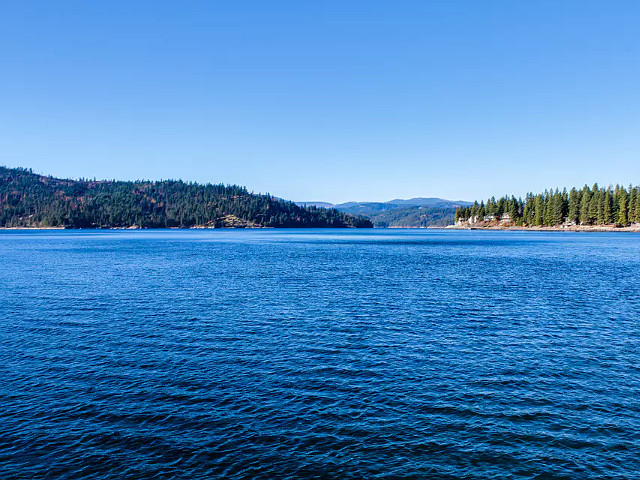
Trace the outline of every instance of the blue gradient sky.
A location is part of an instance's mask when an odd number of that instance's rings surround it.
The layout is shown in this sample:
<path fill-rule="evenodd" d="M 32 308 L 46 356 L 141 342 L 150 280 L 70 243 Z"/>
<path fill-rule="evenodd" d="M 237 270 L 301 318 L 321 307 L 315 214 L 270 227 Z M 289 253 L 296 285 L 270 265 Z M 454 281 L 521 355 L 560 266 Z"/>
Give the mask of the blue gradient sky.
<path fill-rule="evenodd" d="M 640 1 L 423 1 L 242 1 L 62 1 L 0 2 L 0 164 L 30 167 L 40 173 L 71 177 L 181 179 L 244 184 L 254 190 L 297 200 L 387 200 L 398 197 L 430 196 L 467 199 L 588 183 L 640 183 Z"/>

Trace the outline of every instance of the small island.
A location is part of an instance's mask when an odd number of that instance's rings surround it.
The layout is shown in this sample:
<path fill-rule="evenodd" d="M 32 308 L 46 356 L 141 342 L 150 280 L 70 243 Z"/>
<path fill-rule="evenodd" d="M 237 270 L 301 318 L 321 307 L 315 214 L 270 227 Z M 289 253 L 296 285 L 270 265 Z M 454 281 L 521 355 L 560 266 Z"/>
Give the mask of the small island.
<path fill-rule="evenodd" d="M 346 214 L 337 210 L 298 205 L 269 195 L 251 193 L 243 186 L 216 184 L 201 184 L 179 180 L 148 181 L 80 180 L 62 179 L 35 174 L 31 169 L 0 167 L 0 228 L 252 228 L 343 228 L 348 227 L 363 228 L 372 227 L 371 222 L 364 217 Z"/>
<path fill-rule="evenodd" d="M 584 231 L 640 231 L 640 186 L 626 188 L 621 186 L 603 188 L 595 184 L 591 187 L 585 186 L 581 189 L 572 188 L 568 193 L 566 189 L 547 190 L 543 193 L 536 194 L 528 193 L 525 199 L 505 196 L 497 200 L 493 197 L 486 201 L 474 202 L 472 206 L 459 207 L 455 214 L 455 224 L 450 228 L 479 229 L 526 229 Z"/>

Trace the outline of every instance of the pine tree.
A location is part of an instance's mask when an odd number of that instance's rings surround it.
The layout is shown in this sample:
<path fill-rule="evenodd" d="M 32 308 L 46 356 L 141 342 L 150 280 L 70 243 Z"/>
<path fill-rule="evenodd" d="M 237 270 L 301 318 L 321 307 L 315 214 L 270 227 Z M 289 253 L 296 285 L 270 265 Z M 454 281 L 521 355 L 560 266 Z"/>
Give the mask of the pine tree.
<path fill-rule="evenodd" d="M 549 215 L 548 224 L 552 226 L 562 224 L 564 220 L 563 211 L 563 199 L 561 194 L 557 190 L 551 194 L 550 205 L 550 210 Z"/>
<path fill-rule="evenodd" d="M 602 215 L 603 221 L 602 223 L 608 225 L 613 223 L 613 208 L 612 206 L 613 202 L 613 198 L 610 189 L 607 189 L 604 195 L 603 200 L 603 205 L 602 209 L 603 209 Z"/>
<path fill-rule="evenodd" d="M 612 206 L 611 213 L 612 211 L 613 224 L 617 221 L 620 205 L 621 188 L 619 184 L 617 184 L 614 189 L 612 195 Z"/>
<path fill-rule="evenodd" d="M 552 191 L 545 190 L 544 196 L 544 200 L 543 225 L 548 226 L 552 224 Z"/>
<path fill-rule="evenodd" d="M 474 202 L 470 210 L 470 217 L 472 221 L 475 221 L 478 214 L 479 206 L 476 200 Z"/>
<path fill-rule="evenodd" d="M 635 186 L 632 190 L 633 194 L 633 201 L 630 194 L 629 208 L 630 212 L 630 217 L 629 219 L 631 223 L 640 223 L 640 188 Z"/>
<path fill-rule="evenodd" d="M 518 222 L 519 218 L 519 206 L 518 201 L 514 198 L 516 197 L 512 197 L 510 202 L 509 203 L 509 209 L 510 221 L 514 224 Z"/>
<path fill-rule="evenodd" d="M 487 202 L 485 207 L 486 215 L 489 216 L 496 216 L 497 214 L 497 206 L 496 202 L 495 197 L 491 197 Z"/>
<path fill-rule="evenodd" d="M 586 184 L 582 191 L 582 197 L 580 203 L 580 215 L 579 220 L 581 225 L 587 225 L 591 223 L 590 212 L 591 197 L 592 197 L 591 191 Z"/>
<path fill-rule="evenodd" d="M 568 199 L 568 221 L 577 225 L 580 220 L 580 195 L 578 191 L 574 188 L 572 188 L 569 194 Z"/>
<path fill-rule="evenodd" d="M 507 205 L 507 201 L 505 197 L 503 197 L 498 200 L 497 209 L 497 217 L 500 218 L 504 215 L 504 213 L 508 211 Z"/>
<path fill-rule="evenodd" d="M 636 189 L 631 186 L 629 187 L 628 208 L 628 223 L 634 223 L 636 218 L 636 210 L 635 206 L 636 196 Z"/>
<path fill-rule="evenodd" d="M 534 199 L 534 209 L 533 225 L 538 226 L 542 226 L 544 217 L 544 203 L 542 195 L 536 195 Z"/>
<path fill-rule="evenodd" d="M 562 221 L 565 222 L 568 215 L 569 204 L 568 195 L 566 188 L 563 188 L 563 190 L 561 194 L 561 211 Z"/>
<path fill-rule="evenodd" d="M 593 224 L 601 225 L 604 221 L 604 193 L 598 189 L 593 194 L 590 206 L 590 220 L 592 220 Z"/>
<path fill-rule="evenodd" d="M 524 222 L 528 225 L 532 225 L 533 223 L 534 210 L 533 209 L 533 193 L 527 193 L 524 206 L 523 212 L 523 216 Z"/>
<path fill-rule="evenodd" d="M 628 223 L 627 197 L 626 192 L 625 191 L 624 194 L 619 192 L 618 198 L 619 196 L 618 209 L 616 223 L 619 226 L 626 226 Z"/>

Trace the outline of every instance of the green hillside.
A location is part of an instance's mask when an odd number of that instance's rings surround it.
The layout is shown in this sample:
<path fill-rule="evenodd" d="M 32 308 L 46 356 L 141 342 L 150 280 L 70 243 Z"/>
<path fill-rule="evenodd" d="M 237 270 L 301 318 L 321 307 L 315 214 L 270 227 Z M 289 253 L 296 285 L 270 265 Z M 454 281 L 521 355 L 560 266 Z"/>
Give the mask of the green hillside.
<path fill-rule="evenodd" d="M 0 167 L 0 227 L 124 228 L 129 227 L 152 228 L 183 227 L 372 227 L 369 220 L 332 209 L 300 206 L 271 196 L 251 193 L 244 187 L 233 185 L 191 183 L 178 180 L 154 181 L 106 181 L 62 179 L 38 175 L 27 169 Z"/>

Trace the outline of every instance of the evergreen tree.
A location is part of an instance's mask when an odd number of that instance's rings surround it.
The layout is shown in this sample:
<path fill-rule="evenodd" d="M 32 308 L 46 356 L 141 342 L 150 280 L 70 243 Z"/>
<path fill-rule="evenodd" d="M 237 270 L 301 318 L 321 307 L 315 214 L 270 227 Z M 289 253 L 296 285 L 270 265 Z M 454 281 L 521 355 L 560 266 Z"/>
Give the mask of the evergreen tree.
<path fill-rule="evenodd" d="M 629 223 L 638 223 L 640 216 L 640 211 L 638 211 L 638 207 L 640 204 L 637 204 L 638 194 L 639 193 L 638 188 L 634 188 L 630 187 L 629 192 L 628 211 L 629 209 L 628 218 Z"/>
<path fill-rule="evenodd" d="M 582 191 L 582 196 L 580 202 L 580 207 L 579 218 L 580 224 L 585 225 L 591 225 L 591 219 L 590 210 L 592 195 L 591 191 L 586 184 Z"/>
<path fill-rule="evenodd" d="M 613 197 L 610 189 L 607 189 L 603 197 L 603 213 L 602 211 L 603 224 L 609 225 L 613 223 Z"/>
<path fill-rule="evenodd" d="M 558 225 L 564 223 L 564 214 L 565 208 L 563 195 L 557 190 L 552 194 L 550 203 L 551 207 L 550 208 L 549 225 Z"/>
<path fill-rule="evenodd" d="M 508 213 L 510 218 L 510 222 L 515 224 L 518 220 L 519 216 L 519 206 L 517 200 L 513 196 L 508 203 Z"/>
<path fill-rule="evenodd" d="M 542 195 L 536 195 L 534 199 L 534 212 L 533 225 L 538 226 L 542 226 L 544 219 L 544 212 L 545 208 L 544 201 Z"/>
<path fill-rule="evenodd" d="M 542 198 L 543 204 L 542 221 L 541 225 L 546 226 L 550 225 L 552 218 L 551 195 L 548 190 L 545 190 Z"/>
<path fill-rule="evenodd" d="M 478 214 L 479 208 L 478 202 L 476 201 L 475 200 L 470 210 L 470 217 L 472 221 L 475 221 Z"/>
<path fill-rule="evenodd" d="M 625 191 L 624 193 L 620 192 L 618 196 L 618 207 L 616 223 L 619 226 L 627 226 L 628 222 L 627 196 Z"/>
<path fill-rule="evenodd" d="M 482 201 L 478 210 L 478 221 L 484 221 L 485 215 L 485 208 L 484 201 Z"/>
<path fill-rule="evenodd" d="M 491 197 L 487 202 L 485 208 L 487 217 L 488 216 L 496 216 L 498 212 L 497 211 L 497 204 L 495 198 L 496 197 Z"/>
<path fill-rule="evenodd" d="M 572 188 L 569 194 L 568 199 L 568 209 L 567 218 L 569 222 L 573 223 L 578 224 L 580 220 L 580 208 L 581 204 L 580 193 L 574 188 Z"/>
<path fill-rule="evenodd" d="M 523 221 L 528 225 L 532 225 L 533 223 L 534 212 L 533 207 L 533 193 L 527 193 L 523 210 Z"/>
<path fill-rule="evenodd" d="M 590 203 L 589 210 L 589 218 L 590 224 L 601 224 L 603 217 L 603 201 L 602 197 L 601 192 L 598 188 L 594 187 Z"/>

